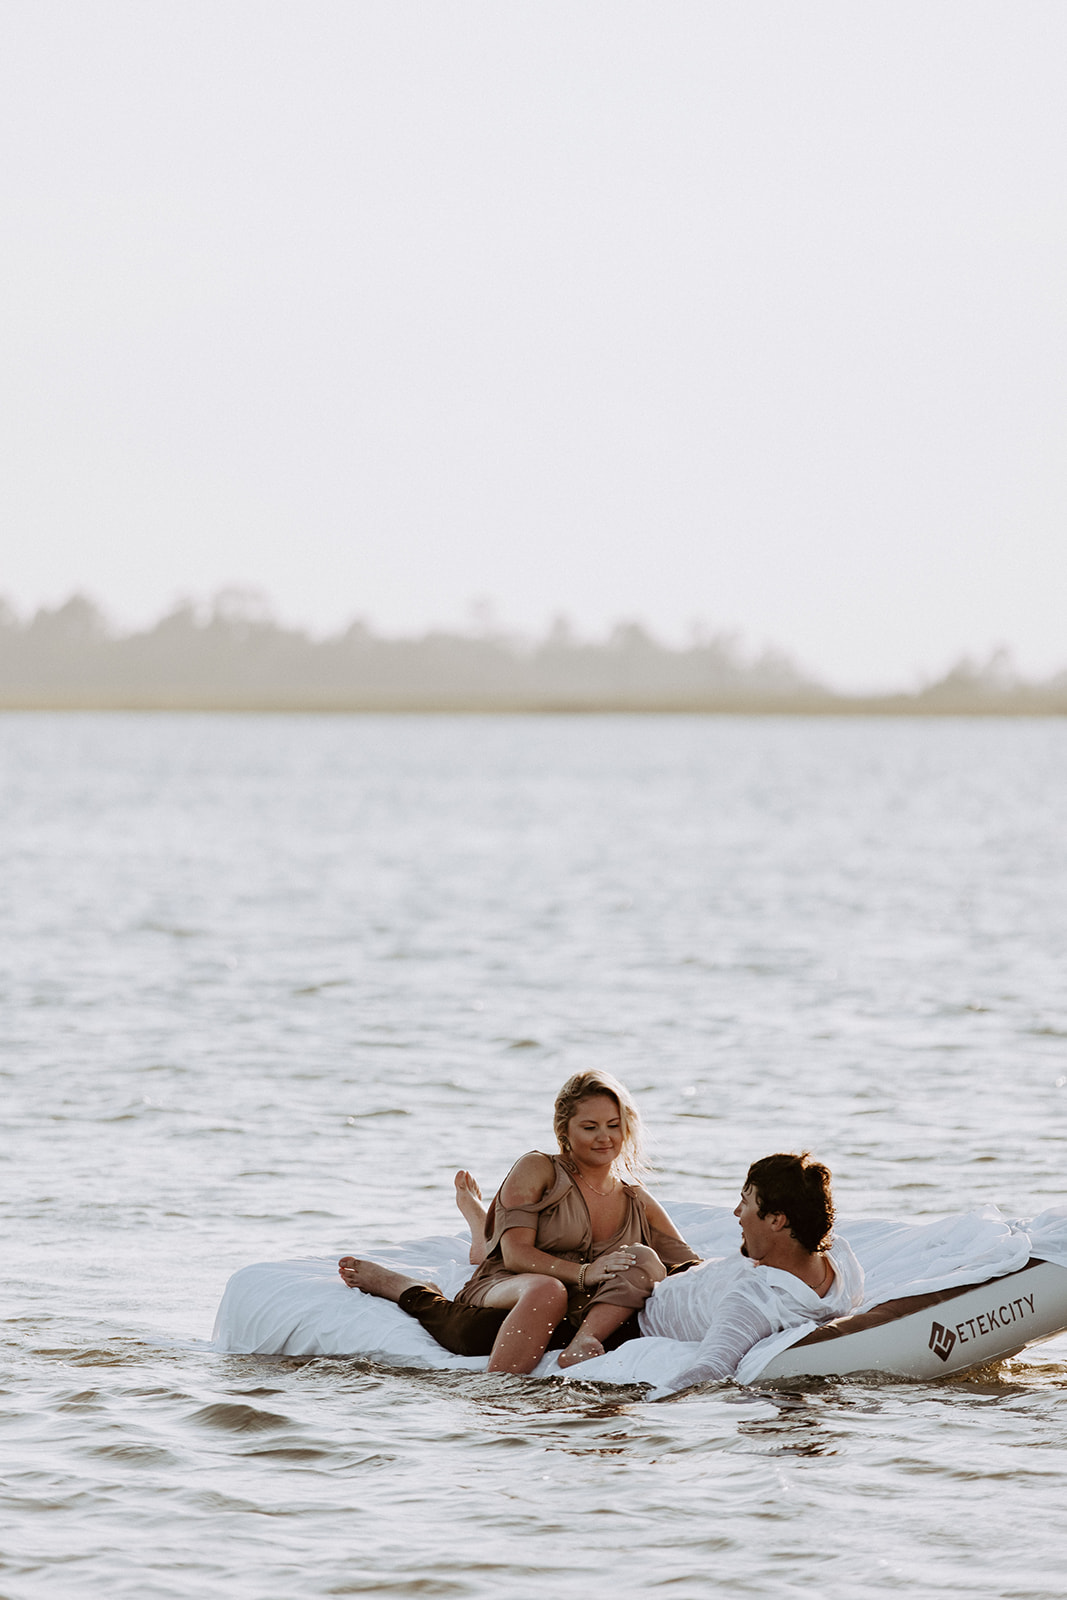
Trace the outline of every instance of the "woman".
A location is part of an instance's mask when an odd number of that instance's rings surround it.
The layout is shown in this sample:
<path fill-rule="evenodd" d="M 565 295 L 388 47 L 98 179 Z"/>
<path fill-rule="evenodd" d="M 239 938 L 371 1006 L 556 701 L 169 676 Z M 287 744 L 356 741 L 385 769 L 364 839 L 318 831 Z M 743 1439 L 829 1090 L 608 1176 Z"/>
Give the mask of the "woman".
<path fill-rule="evenodd" d="M 485 1216 L 484 1250 L 474 1242 L 471 1259 L 481 1263 L 453 1303 L 434 1290 L 372 1263 L 342 1257 L 339 1270 L 346 1284 L 397 1301 L 448 1348 L 464 1354 L 489 1353 L 489 1372 L 525 1374 L 533 1370 L 550 1344 L 565 1343 L 559 1365 L 568 1366 L 600 1354 L 672 1267 L 698 1260 L 660 1206 L 635 1179 L 644 1168 L 639 1117 L 627 1089 L 607 1073 L 585 1072 L 568 1079 L 556 1099 L 553 1123 L 560 1154 L 527 1153 L 513 1166 Z M 457 1181 L 457 1196 L 475 1237 L 481 1211 L 465 1173 Z"/>

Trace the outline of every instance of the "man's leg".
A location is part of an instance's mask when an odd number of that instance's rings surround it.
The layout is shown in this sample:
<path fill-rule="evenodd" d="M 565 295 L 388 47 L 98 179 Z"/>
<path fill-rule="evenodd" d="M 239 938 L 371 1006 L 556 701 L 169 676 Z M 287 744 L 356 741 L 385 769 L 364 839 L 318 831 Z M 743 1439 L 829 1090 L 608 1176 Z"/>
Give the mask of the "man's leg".
<path fill-rule="evenodd" d="M 456 1354 L 482 1356 L 490 1354 L 497 1334 L 508 1314 L 506 1310 L 470 1306 L 447 1300 L 436 1285 L 424 1283 L 369 1260 L 347 1256 L 339 1261 L 339 1274 L 348 1286 L 398 1304 L 401 1310 L 412 1316 L 445 1348 Z"/>
<path fill-rule="evenodd" d="M 502 1325 L 509 1313 L 497 1308 L 471 1306 L 447 1300 L 437 1291 L 415 1283 L 402 1291 L 397 1302 L 401 1310 L 414 1317 L 437 1342 L 453 1353 L 462 1356 L 485 1356 L 490 1354 Z"/>

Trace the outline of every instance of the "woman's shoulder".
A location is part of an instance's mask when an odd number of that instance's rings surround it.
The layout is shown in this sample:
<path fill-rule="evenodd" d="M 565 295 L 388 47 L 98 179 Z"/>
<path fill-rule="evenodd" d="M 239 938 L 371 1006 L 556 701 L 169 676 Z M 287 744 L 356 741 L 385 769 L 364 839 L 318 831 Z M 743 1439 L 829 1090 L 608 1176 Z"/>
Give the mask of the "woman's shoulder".
<path fill-rule="evenodd" d="M 557 1164 L 554 1158 L 538 1151 L 529 1151 L 519 1158 L 511 1168 L 501 1188 L 501 1197 L 507 1204 L 514 1205 L 524 1200 L 531 1201 L 538 1199 L 557 1181 Z"/>
<path fill-rule="evenodd" d="M 558 1158 L 537 1150 L 530 1150 L 520 1157 L 514 1164 L 510 1171 L 514 1172 L 520 1169 L 536 1170 L 545 1174 L 555 1174 L 557 1167 L 562 1165 Z"/>

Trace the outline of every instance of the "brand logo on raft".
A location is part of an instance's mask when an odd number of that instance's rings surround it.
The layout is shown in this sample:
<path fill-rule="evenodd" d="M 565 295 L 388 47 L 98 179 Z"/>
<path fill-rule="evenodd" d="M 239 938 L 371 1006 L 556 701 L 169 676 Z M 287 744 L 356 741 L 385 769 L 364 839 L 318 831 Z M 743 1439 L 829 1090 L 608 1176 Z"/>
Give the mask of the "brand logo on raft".
<path fill-rule="evenodd" d="M 952 1327 L 943 1326 L 936 1321 L 932 1322 L 929 1343 L 929 1347 L 942 1361 L 946 1361 L 957 1343 L 964 1344 L 998 1329 L 1008 1328 L 1015 1322 L 1034 1314 L 1034 1295 L 1024 1295 L 1005 1304 L 990 1308 L 973 1318 L 965 1319 Z"/>
<path fill-rule="evenodd" d="M 957 1341 L 956 1334 L 950 1329 L 944 1327 L 935 1320 L 932 1324 L 929 1345 L 930 1349 L 943 1361 L 947 1359 Z"/>

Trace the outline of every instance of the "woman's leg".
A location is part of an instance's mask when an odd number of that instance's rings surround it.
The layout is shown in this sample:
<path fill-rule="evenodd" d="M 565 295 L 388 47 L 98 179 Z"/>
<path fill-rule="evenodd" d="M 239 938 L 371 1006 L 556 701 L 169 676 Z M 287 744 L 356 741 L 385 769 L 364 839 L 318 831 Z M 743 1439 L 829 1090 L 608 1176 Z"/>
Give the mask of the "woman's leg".
<path fill-rule="evenodd" d="M 484 1262 L 486 1252 L 485 1241 L 485 1226 L 486 1210 L 481 1201 L 481 1190 L 473 1177 L 467 1170 L 460 1170 L 455 1175 L 456 1203 L 471 1231 L 471 1244 L 469 1259 L 472 1265 L 479 1266 Z"/>
<path fill-rule="evenodd" d="M 589 1306 L 574 1338 L 558 1358 L 560 1368 L 565 1368 L 605 1353 L 605 1342 L 637 1310 L 633 1304 L 618 1304 L 601 1300 Z M 656 1284 L 666 1278 L 667 1270 L 656 1252 L 644 1245 L 634 1245 L 635 1265 L 621 1275 L 628 1286 L 642 1292 L 642 1298 L 646 1298 Z"/>
<path fill-rule="evenodd" d="M 568 1300 L 567 1287 L 558 1280 L 541 1274 L 523 1273 L 493 1285 L 485 1295 L 484 1306 L 509 1310 L 494 1343 L 487 1370 L 491 1373 L 529 1374 L 542 1357 L 557 1326 L 566 1316 Z"/>
<path fill-rule="evenodd" d="M 630 1317 L 635 1315 L 634 1308 L 604 1304 L 591 1307 L 584 1317 L 577 1333 L 558 1358 L 559 1367 L 565 1368 L 605 1353 L 605 1341 Z"/>

